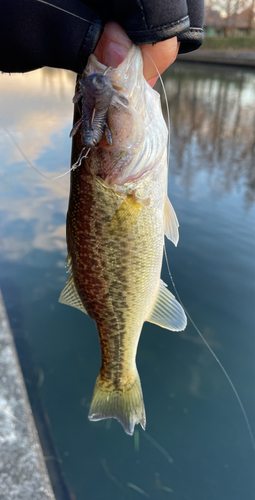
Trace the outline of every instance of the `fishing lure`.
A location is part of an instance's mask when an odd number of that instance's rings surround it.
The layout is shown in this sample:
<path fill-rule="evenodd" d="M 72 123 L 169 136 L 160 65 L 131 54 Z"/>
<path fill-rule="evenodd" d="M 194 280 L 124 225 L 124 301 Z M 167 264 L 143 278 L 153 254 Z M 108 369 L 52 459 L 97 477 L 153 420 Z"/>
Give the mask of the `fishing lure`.
<path fill-rule="evenodd" d="M 112 137 L 111 132 L 107 123 L 107 118 L 110 105 L 114 105 L 128 112 L 126 106 L 128 106 L 129 102 L 124 95 L 119 92 L 105 75 L 107 68 L 103 74 L 97 73 L 91 75 L 86 78 L 81 78 L 79 81 L 79 88 L 73 98 L 73 103 L 77 103 L 81 100 L 82 104 L 81 117 L 74 125 L 70 133 L 70 137 L 73 137 L 81 125 L 81 140 L 85 148 L 86 147 L 95 147 L 100 141 L 105 133 L 108 144 L 112 146 Z"/>

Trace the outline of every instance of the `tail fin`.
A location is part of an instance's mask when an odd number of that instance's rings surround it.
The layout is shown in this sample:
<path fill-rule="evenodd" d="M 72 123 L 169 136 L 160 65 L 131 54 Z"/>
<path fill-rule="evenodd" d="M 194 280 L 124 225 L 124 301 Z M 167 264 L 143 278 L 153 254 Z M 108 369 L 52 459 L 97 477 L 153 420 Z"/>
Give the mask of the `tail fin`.
<path fill-rule="evenodd" d="M 135 425 L 139 423 L 145 431 L 146 419 L 142 391 L 138 373 L 136 372 L 134 383 L 131 388 L 125 389 L 126 388 L 113 390 L 105 387 L 101 379 L 100 373 L 95 384 L 94 392 L 88 418 L 92 421 L 96 421 L 108 418 L 116 418 L 122 425 L 126 433 L 130 435 L 133 435 Z"/>

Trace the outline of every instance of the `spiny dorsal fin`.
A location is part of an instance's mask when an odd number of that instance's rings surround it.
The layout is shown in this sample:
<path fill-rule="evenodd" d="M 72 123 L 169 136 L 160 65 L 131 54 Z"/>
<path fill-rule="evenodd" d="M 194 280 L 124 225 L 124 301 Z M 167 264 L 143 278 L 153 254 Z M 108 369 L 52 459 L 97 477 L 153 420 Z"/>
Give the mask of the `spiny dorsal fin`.
<path fill-rule="evenodd" d="M 178 229 L 179 225 L 177 217 L 173 207 L 168 197 L 166 197 L 165 205 L 164 210 L 164 231 L 167 238 L 174 243 L 175 246 L 177 246 L 179 239 L 179 233 Z"/>
<path fill-rule="evenodd" d="M 87 314 L 87 312 L 78 294 L 74 281 L 72 273 L 71 273 L 67 281 L 66 285 L 62 291 L 59 298 L 59 302 L 63 304 L 71 306 L 76 308 Z"/>
<path fill-rule="evenodd" d="M 126 199 L 119 208 L 114 215 L 110 223 L 109 227 L 109 231 L 123 231 L 129 233 L 132 229 L 136 223 L 140 214 L 142 207 L 142 203 L 136 201 L 133 195 L 127 195 Z"/>
<path fill-rule="evenodd" d="M 184 311 L 182 307 L 171 292 L 167 289 L 167 285 L 161 280 L 160 281 L 158 295 L 153 308 L 147 321 L 158 325 L 164 328 L 174 331 L 181 331 L 185 329 L 187 324 L 187 319 Z"/>

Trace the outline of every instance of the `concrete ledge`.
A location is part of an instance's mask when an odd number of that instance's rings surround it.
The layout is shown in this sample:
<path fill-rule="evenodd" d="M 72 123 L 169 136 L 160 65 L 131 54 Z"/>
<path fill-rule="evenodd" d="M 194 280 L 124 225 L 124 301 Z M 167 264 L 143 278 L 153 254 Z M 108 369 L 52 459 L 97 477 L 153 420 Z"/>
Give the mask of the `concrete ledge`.
<path fill-rule="evenodd" d="M 13 340 L 2 297 L 0 291 L 0 500 L 55 500 L 48 475 L 34 422 Z"/>
<path fill-rule="evenodd" d="M 230 65 L 247 67 L 255 69 L 255 52 L 235 51 L 225 51 L 203 50 L 198 50 L 185 54 L 178 55 L 177 60 L 181 61 L 185 61 L 207 63 Z"/>

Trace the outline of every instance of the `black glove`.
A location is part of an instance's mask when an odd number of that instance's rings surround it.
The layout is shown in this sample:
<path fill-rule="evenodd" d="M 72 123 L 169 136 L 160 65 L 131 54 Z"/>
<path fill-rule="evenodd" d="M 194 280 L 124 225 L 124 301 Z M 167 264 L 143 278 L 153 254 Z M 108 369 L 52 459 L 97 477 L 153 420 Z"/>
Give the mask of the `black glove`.
<path fill-rule="evenodd" d="M 59 9 L 54 8 L 48 4 L 39 2 L 35 0 L 0 0 L 0 70 L 4 72 L 27 72 L 45 66 L 67 69 L 80 73 L 85 66 L 89 55 L 94 51 L 103 30 L 104 24 L 109 20 L 113 20 L 121 24 L 133 42 L 139 45 L 149 43 L 155 43 L 176 36 L 181 43 L 180 53 L 196 49 L 201 45 L 203 37 L 203 0 L 111 0 L 107 2 L 103 0 L 48 0 Z"/>
<path fill-rule="evenodd" d="M 182 53 L 194 50 L 201 46 L 203 39 L 204 1 L 200 0 L 115 0 L 115 19 L 126 31 L 131 40 L 138 45 L 159 42 L 176 36 L 181 43 L 179 53 Z"/>

